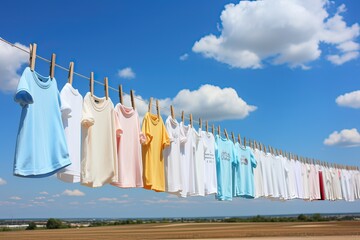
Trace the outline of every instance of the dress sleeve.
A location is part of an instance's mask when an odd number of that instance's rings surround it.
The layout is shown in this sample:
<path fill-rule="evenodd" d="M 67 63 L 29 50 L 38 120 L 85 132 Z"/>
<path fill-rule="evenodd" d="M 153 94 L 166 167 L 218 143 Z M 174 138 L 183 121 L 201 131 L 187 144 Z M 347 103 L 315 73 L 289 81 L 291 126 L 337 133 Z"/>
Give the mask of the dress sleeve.
<path fill-rule="evenodd" d="M 33 99 L 32 93 L 29 84 L 28 80 L 29 82 L 31 79 L 31 71 L 29 67 L 27 67 L 24 71 L 19 81 L 16 92 L 14 97 L 14 101 L 20 104 L 21 107 L 23 107 L 34 102 Z"/>
<path fill-rule="evenodd" d="M 88 105 L 89 105 L 89 103 L 86 98 L 85 101 L 83 103 L 82 115 L 81 124 L 86 128 L 88 128 L 92 126 L 95 122 L 95 120 Z"/>

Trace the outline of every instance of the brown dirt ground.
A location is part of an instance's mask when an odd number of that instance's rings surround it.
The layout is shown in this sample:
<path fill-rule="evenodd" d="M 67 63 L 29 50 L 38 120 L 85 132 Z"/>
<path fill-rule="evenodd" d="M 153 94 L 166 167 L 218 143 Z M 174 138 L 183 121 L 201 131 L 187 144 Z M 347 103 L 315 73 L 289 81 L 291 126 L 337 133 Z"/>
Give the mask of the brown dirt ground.
<path fill-rule="evenodd" d="M 119 239 L 222 239 L 227 238 L 227 239 L 250 238 L 253 240 L 260 239 L 266 240 L 285 239 L 297 240 L 306 238 L 307 240 L 314 239 L 329 239 L 333 240 L 338 239 L 353 239 L 360 240 L 360 221 L 344 221 L 340 222 L 295 223 L 191 223 L 151 224 L 130 225 L 73 229 L 49 230 L 20 231 L 8 232 L 0 232 L 0 239 L 13 240 L 11 239 L 22 240 L 29 240 L 33 239 L 40 240 L 49 239 L 53 240 L 62 239 L 77 239 L 81 240 L 94 239 L 102 239 L 106 240 Z"/>

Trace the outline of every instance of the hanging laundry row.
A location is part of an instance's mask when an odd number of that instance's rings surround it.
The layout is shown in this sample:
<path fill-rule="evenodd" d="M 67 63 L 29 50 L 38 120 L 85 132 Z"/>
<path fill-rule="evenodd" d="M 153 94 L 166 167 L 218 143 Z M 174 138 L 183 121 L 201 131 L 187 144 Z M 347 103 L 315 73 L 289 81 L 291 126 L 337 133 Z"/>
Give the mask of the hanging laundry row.
<path fill-rule="evenodd" d="M 105 81 L 105 97 L 101 98 L 95 96 L 93 92 L 93 75 L 91 75 L 90 90 L 84 97 L 72 86 L 73 65 L 70 65 L 69 80 L 59 94 L 54 74 L 54 59 L 52 60 L 50 77 L 43 77 L 34 70 L 34 64 L 26 68 L 22 75 L 14 98 L 22 107 L 22 111 L 16 147 L 14 166 L 14 174 L 23 177 L 43 177 L 57 173 L 58 178 L 66 182 L 78 182 L 87 187 L 100 187 L 107 183 L 122 188 L 143 188 L 160 192 L 168 192 L 182 197 L 199 196 L 214 194 L 218 200 L 230 200 L 234 197 L 255 198 L 265 197 L 273 199 L 338 200 L 342 199 L 350 201 L 360 198 L 360 172 L 356 169 L 344 169 L 303 161 L 264 149 L 243 145 L 239 142 L 231 141 L 225 132 L 226 137 L 222 138 L 219 127 L 217 136 L 207 130 L 197 129 L 192 125 L 192 115 L 189 125 L 185 125 L 183 119 L 179 124 L 173 114 L 163 122 L 157 101 L 157 114 L 151 114 L 152 99 L 149 104 L 149 110 L 144 117 L 141 129 L 137 112 L 134 107 L 130 108 L 120 103 L 114 106 L 109 96 L 107 77 Z M 121 103 L 123 91 L 119 91 Z"/>

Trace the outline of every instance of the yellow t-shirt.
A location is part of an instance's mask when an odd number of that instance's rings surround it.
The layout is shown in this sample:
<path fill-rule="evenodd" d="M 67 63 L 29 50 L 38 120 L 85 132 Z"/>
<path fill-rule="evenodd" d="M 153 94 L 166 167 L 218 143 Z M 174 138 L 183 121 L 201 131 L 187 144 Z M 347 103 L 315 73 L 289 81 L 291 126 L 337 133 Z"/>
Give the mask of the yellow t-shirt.
<path fill-rule="evenodd" d="M 162 118 L 148 112 L 144 117 L 142 127 L 142 131 L 146 137 L 146 142 L 142 146 L 143 173 L 144 188 L 160 192 L 165 191 L 165 181 L 164 166 L 163 149 L 170 145 L 170 140 L 164 124 Z"/>

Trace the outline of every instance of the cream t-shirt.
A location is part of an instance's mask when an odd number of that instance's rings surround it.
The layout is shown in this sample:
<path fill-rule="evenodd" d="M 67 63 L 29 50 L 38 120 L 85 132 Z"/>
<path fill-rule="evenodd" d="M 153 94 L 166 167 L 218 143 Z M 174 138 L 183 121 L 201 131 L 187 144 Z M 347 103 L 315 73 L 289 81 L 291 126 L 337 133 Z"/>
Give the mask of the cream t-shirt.
<path fill-rule="evenodd" d="M 81 184 L 90 187 L 100 187 L 107 183 L 109 183 L 117 180 L 116 172 L 117 166 L 116 141 L 116 134 L 120 132 L 120 128 L 115 120 L 114 106 L 111 99 L 100 98 L 93 96 L 88 92 L 84 99 L 81 124 L 82 124 L 82 151 L 81 174 Z"/>

